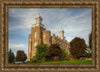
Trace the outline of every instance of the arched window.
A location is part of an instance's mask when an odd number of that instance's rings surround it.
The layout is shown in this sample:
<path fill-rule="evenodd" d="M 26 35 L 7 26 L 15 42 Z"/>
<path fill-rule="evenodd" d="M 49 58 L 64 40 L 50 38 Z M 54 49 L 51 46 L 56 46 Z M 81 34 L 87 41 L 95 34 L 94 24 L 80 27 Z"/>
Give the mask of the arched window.
<path fill-rule="evenodd" d="M 35 36 L 36 39 L 37 35 L 37 33 L 36 31 L 34 36 Z"/>

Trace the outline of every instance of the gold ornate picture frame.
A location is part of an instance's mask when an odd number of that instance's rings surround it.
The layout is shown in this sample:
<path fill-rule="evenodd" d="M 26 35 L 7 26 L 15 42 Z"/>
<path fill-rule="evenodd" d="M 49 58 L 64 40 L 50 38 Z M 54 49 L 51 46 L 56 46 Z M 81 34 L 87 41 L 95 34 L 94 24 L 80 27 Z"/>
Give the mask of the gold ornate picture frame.
<path fill-rule="evenodd" d="M 15 72 L 13 71 L 18 72 L 36 72 L 40 71 L 47 72 L 53 71 L 53 72 L 57 71 L 61 72 L 59 71 L 74 72 L 99 72 L 100 70 L 100 52 L 99 54 L 100 48 L 100 37 L 99 39 L 100 33 L 100 13 L 99 15 L 100 9 L 100 0 L 54 0 L 56 1 L 50 0 L 27 0 L 29 1 L 23 0 L 19 1 L 15 0 L 7 0 L 5 1 L 1 0 L 0 3 L 0 72 Z M 93 37 L 92 46 L 92 64 L 8 64 L 8 9 L 11 8 L 91 8 L 92 10 L 92 34 L 93 32 L 92 39 Z"/>

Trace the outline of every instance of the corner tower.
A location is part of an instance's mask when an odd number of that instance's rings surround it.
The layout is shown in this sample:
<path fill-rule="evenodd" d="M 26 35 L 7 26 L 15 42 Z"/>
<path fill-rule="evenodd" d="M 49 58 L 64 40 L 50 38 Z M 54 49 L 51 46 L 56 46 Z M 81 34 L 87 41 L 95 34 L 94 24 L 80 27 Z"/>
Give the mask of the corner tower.
<path fill-rule="evenodd" d="M 59 38 L 64 39 L 65 38 L 64 35 L 64 30 L 61 28 L 59 31 Z"/>

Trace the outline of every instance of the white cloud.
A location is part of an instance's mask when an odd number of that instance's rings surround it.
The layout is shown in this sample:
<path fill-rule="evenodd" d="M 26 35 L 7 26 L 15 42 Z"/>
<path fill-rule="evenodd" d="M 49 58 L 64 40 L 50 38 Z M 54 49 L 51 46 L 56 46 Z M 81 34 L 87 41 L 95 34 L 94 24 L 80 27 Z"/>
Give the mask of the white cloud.
<path fill-rule="evenodd" d="M 90 10 L 86 10 L 80 13 L 75 15 L 71 15 L 71 12 L 69 10 L 65 9 L 60 10 L 54 9 L 46 10 L 48 9 L 39 10 L 41 9 L 11 9 L 10 8 L 9 13 L 10 11 L 9 16 L 15 19 L 18 19 L 19 20 L 19 24 L 17 24 L 16 20 L 14 24 L 10 26 L 9 30 L 15 31 L 14 30 L 20 31 L 18 30 L 21 29 L 25 29 L 25 31 L 26 32 L 21 33 L 24 34 L 27 32 L 27 34 L 29 34 L 31 31 L 31 29 L 32 25 L 36 22 L 35 21 L 34 19 L 36 15 L 40 12 L 41 17 L 42 15 L 43 21 L 44 26 L 45 24 L 46 29 L 51 31 L 51 34 L 56 33 L 54 34 L 59 35 L 59 29 L 62 27 L 64 30 L 66 39 L 70 42 L 74 37 L 79 37 L 84 38 L 87 44 L 88 44 L 88 36 L 91 31 L 91 15 L 89 15 L 91 11 Z M 9 43 L 9 47 L 10 49 L 11 47 L 16 55 L 16 51 L 19 50 L 24 50 L 26 54 L 28 51 L 28 41 L 27 44 L 19 43 L 18 44 L 18 40 L 16 43 L 16 40 L 12 39 L 14 40 L 10 40 Z M 26 29 L 29 29 L 30 29 L 30 31 L 29 33 L 29 30 L 26 31 L 27 30 Z M 28 35 L 27 36 L 28 39 Z"/>
<path fill-rule="evenodd" d="M 28 49 L 28 48 L 27 44 L 19 44 L 9 43 L 9 50 L 11 48 L 14 53 L 15 57 L 18 50 L 23 50 L 27 55 Z"/>
<path fill-rule="evenodd" d="M 25 29 L 30 28 L 31 28 L 33 24 L 34 23 L 35 23 L 34 17 L 38 14 L 35 13 L 39 13 L 38 10 L 38 9 L 34 11 L 35 10 L 29 9 L 30 10 L 21 9 L 23 10 L 17 9 L 10 9 L 9 12 L 9 17 L 13 17 L 15 19 L 19 19 L 20 22 L 21 23 L 16 25 L 10 26 L 9 30 Z M 25 10 L 25 11 L 24 12 L 24 10 Z"/>
<path fill-rule="evenodd" d="M 65 16 L 69 16 L 70 12 L 67 11 L 67 13 L 64 12 L 67 10 L 63 9 L 61 11 L 53 9 L 48 10 L 46 9 L 41 10 L 39 9 L 9 9 L 9 17 L 13 17 L 15 19 L 19 19 L 20 23 L 20 24 L 10 26 L 9 30 L 25 29 L 29 28 L 33 27 L 32 26 L 35 22 L 34 18 L 35 18 L 38 13 L 40 13 L 40 14 L 43 18 L 43 23 L 48 29 L 48 25 L 51 23 L 52 26 L 53 24 L 50 22 L 55 19 L 56 21 L 56 16 L 59 15 L 58 19 L 59 18 L 60 21 L 62 19 L 65 14 L 67 15 Z M 54 16 L 52 18 L 52 15 L 56 15 Z"/>
<path fill-rule="evenodd" d="M 9 47 L 10 48 L 21 49 L 25 49 L 26 47 L 26 45 L 24 44 L 11 44 L 10 42 Z"/>

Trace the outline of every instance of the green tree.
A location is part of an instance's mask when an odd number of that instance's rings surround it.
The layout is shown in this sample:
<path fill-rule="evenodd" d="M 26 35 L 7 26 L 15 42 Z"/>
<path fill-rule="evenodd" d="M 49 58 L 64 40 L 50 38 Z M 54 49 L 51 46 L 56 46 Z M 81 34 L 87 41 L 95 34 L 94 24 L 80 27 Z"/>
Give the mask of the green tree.
<path fill-rule="evenodd" d="M 90 47 L 88 45 L 85 51 L 87 52 L 83 55 L 86 57 L 91 58 L 92 57 L 92 53 Z"/>
<path fill-rule="evenodd" d="M 45 61 L 45 56 L 47 55 L 48 47 L 46 44 L 42 43 L 41 44 L 36 46 L 36 55 L 34 56 L 33 57 L 30 61 L 29 63 L 41 63 Z"/>
<path fill-rule="evenodd" d="M 70 43 L 70 47 L 71 47 L 70 51 L 73 56 L 73 57 L 78 58 L 79 58 L 84 55 L 86 49 L 86 45 L 85 40 L 78 37 L 74 38 Z"/>
<path fill-rule="evenodd" d="M 65 48 L 61 48 L 63 55 L 64 53 L 65 58 L 67 58 L 68 57 L 68 53 L 66 52 Z"/>
<path fill-rule="evenodd" d="M 89 48 L 92 49 L 92 33 L 90 33 L 89 36 Z"/>
<path fill-rule="evenodd" d="M 14 54 L 11 49 L 8 51 L 8 62 L 10 63 L 14 62 L 14 58 L 15 58 Z"/>
<path fill-rule="evenodd" d="M 91 53 L 91 50 L 89 46 L 88 45 L 85 51 L 88 53 Z"/>
<path fill-rule="evenodd" d="M 47 54 L 48 46 L 46 44 L 42 43 L 41 44 L 36 46 L 37 51 L 36 52 L 36 58 L 40 59 L 46 56 Z"/>
<path fill-rule="evenodd" d="M 61 48 L 61 49 L 65 56 L 65 58 L 72 58 L 73 57 L 70 53 L 68 56 L 68 54 L 65 49 L 66 48 Z"/>
<path fill-rule="evenodd" d="M 27 58 L 26 53 L 25 55 L 24 51 L 19 50 L 18 52 L 17 50 L 17 54 L 15 59 L 17 60 L 15 61 L 20 61 L 24 62 Z"/>

